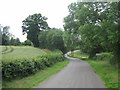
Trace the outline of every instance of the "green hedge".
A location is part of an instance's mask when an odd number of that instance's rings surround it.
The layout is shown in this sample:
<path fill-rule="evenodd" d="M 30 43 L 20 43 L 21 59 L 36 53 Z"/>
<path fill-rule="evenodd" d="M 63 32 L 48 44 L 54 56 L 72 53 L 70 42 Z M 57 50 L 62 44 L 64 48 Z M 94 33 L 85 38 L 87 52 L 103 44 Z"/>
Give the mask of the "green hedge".
<path fill-rule="evenodd" d="M 101 53 L 101 55 L 97 55 L 96 58 L 98 60 L 110 60 L 110 62 L 113 58 L 113 55 L 109 53 Z"/>
<path fill-rule="evenodd" d="M 41 70 L 47 67 L 49 67 L 53 65 L 57 62 L 63 61 L 64 59 L 63 55 L 61 54 L 51 54 L 47 55 L 48 54 L 41 56 L 39 56 L 31 60 L 26 59 L 13 61 L 7 62 L 2 61 L 2 76 L 3 80 L 10 80 L 18 78 L 22 78 L 23 77 L 28 76 L 35 73 L 39 70 Z"/>

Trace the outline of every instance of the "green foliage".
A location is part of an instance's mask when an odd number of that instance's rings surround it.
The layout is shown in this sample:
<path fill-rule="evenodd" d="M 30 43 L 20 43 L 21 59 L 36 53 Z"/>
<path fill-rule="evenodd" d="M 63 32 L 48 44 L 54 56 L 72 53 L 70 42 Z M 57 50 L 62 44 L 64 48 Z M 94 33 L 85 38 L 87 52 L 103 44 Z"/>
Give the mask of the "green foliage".
<path fill-rule="evenodd" d="M 9 31 L 9 28 L 11 27 L 7 26 L 4 27 L 0 25 L 0 45 L 16 45 L 14 46 L 18 45 L 22 44 L 21 43 L 19 39 L 20 38 L 14 38 L 14 34 L 13 36 Z"/>
<path fill-rule="evenodd" d="M 78 3 L 73 3 L 69 5 L 68 10 L 69 8 L 69 14 L 68 16 L 64 18 L 65 26 L 64 24 L 64 29 L 69 31 L 73 33 L 77 33 L 78 30 L 81 25 L 90 24 L 94 24 L 100 21 L 101 21 L 101 17 L 100 19 L 98 12 L 99 13 L 106 7 L 104 7 L 106 3 L 100 2 L 76 2 Z"/>
<path fill-rule="evenodd" d="M 8 45 L 12 45 L 17 46 L 21 44 L 20 40 L 19 39 L 19 38 L 14 39 L 13 37 L 12 37 L 9 42 L 10 44 Z"/>
<path fill-rule="evenodd" d="M 39 34 L 38 38 L 39 42 L 40 46 L 39 44 L 40 48 L 48 48 L 47 41 L 47 37 L 46 39 L 48 31 L 41 31 Z"/>
<path fill-rule="evenodd" d="M 89 54 L 90 54 L 89 58 L 93 58 L 94 57 L 96 53 L 101 52 L 103 49 L 101 45 L 100 39 L 101 33 L 99 33 L 100 29 L 99 26 L 98 26 L 87 24 L 84 25 L 79 28 L 79 34 L 80 32 L 82 42 L 81 46 L 81 50 Z"/>
<path fill-rule="evenodd" d="M 36 14 L 30 15 L 24 20 L 23 19 L 23 24 L 22 28 L 23 30 L 23 34 L 27 33 L 27 39 L 28 39 L 33 43 L 35 47 L 39 47 L 39 43 L 38 38 L 39 32 L 44 29 L 45 30 L 49 28 L 47 22 L 46 23 L 47 18 L 43 16 L 39 13 L 40 14 Z"/>
<path fill-rule="evenodd" d="M 115 59 L 113 53 L 101 53 L 100 55 L 96 55 L 95 58 L 96 60 L 101 61 L 105 61 L 103 60 L 108 61 L 109 61 L 109 63 L 116 67 L 118 67 L 118 61 L 115 60 L 116 58 Z"/>
<path fill-rule="evenodd" d="M 74 51 L 75 47 L 77 47 L 78 43 L 79 45 L 80 39 L 79 35 L 71 33 L 67 32 L 69 31 L 64 31 L 63 37 L 65 46 L 68 52 L 69 51 Z"/>
<path fill-rule="evenodd" d="M 26 40 L 21 44 L 27 46 L 32 46 L 32 42 L 30 40 Z"/>
<path fill-rule="evenodd" d="M 46 48 L 52 50 L 58 49 L 62 51 L 64 53 L 65 53 L 65 49 L 64 45 L 63 36 L 62 37 L 63 33 L 61 30 L 57 29 L 51 29 L 47 31 L 44 31 L 40 32 L 38 39 L 39 39 L 40 47 L 41 48 Z"/>
<path fill-rule="evenodd" d="M 68 6 L 69 12 L 70 14 L 66 17 L 64 19 L 65 25 L 64 23 L 64 28 L 65 30 L 70 32 L 71 33 L 76 33 L 77 29 L 78 31 L 79 26 L 79 22 L 75 20 L 75 13 L 77 12 L 75 12 L 77 8 L 77 3 L 72 3 Z"/>
<path fill-rule="evenodd" d="M 109 52 L 113 52 L 114 57 L 116 61 L 115 62 L 117 63 L 119 61 L 120 55 L 119 56 L 120 50 L 119 52 L 120 46 L 120 37 L 119 39 L 120 34 L 120 30 L 118 29 L 119 25 L 118 25 L 119 23 L 118 14 L 120 10 L 119 10 L 118 6 L 120 3 L 120 2 L 76 2 L 78 3 L 73 3 L 69 5 L 68 10 L 69 8 L 69 14 L 68 16 L 64 18 L 65 26 L 64 24 L 64 29 L 70 32 L 71 33 L 77 34 L 81 35 L 81 41 L 80 45 L 82 50 L 90 55 L 89 58 L 94 58 L 95 54 L 101 52 L 105 51 Z"/>
<path fill-rule="evenodd" d="M 46 55 L 48 54 L 41 56 L 39 56 L 31 60 L 27 59 L 12 61 L 11 60 L 8 62 L 2 61 L 2 76 L 3 80 L 10 80 L 18 78 L 22 78 L 23 77 L 28 76 L 35 73 L 39 70 L 41 70 L 47 67 L 49 67 L 55 64 L 56 63 L 64 60 L 64 58 L 62 54 L 57 53 L 55 54 L 50 54 Z"/>
<path fill-rule="evenodd" d="M 69 60 L 65 59 L 64 61 L 60 62 L 58 62 L 54 65 L 50 67 L 48 67 L 43 70 L 39 71 L 33 75 L 27 76 L 29 77 L 25 77 L 22 79 L 18 79 L 10 81 L 4 81 L 6 80 L 2 81 L 2 88 L 33 88 L 39 85 L 45 80 L 52 76 L 53 75 L 54 75 L 65 67 L 69 62 Z"/>
<path fill-rule="evenodd" d="M 109 53 L 101 53 L 100 55 L 96 55 L 96 60 L 104 60 L 111 61 L 113 59 L 113 55 Z"/>
<path fill-rule="evenodd" d="M 3 27 L 4 26 L 0 26 L 1 35 L 2 41 L 2 45 L 9 45 L 9 40 L 10 40 L 9 36 L 10 32 L 9 34 L 9 28 L 11 27 L 7 26 Z"/>

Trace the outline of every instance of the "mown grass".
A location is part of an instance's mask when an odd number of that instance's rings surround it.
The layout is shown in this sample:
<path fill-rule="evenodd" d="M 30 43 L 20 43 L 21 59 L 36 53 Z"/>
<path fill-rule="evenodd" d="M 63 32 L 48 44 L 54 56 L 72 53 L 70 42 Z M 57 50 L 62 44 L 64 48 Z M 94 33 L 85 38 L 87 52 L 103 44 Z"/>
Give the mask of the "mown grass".
<path fill-rule="evenodd" d="M 78 58 L 83 60 L 88 58 L 88 54 L 84 53 L 80 52 L 82 51 L 78 51 L 76 52 L 75 52 L 69 55 L 69 56 Z"/>
<path fill-rule="evenodd" d="M 96 72 L 101 78 L 104 82 L 105 86 L 108 88 L 118 88 L 118 68 L 115 67 L 109 63 L 109 60 L 91 60 L 87 58 L 87 54 L 81 54 L 83 53 L 79 51 L 74 53 L 74 57 L 81 58 L 79 59 L 85 60 L 91 65 Z"/>
<path fill-rule="evenodd" d="M 45 80 L 49 78 L 56 73 L 65 67 L 69 62 L 69 60 L 65 59 L 65 61 L 59 62 L 54 65 L 51 67 L 45 69 L 36 73 L 36 74 L 26 77 L 22 79 L 15 80 L 10 82 L 10 81 L 5 82 L 4 80 L 3 83 L 3 88 L 31 88 L 35 87 L 39 85 Z"/>
<path fill-rule="evenodd" d="M 3 52 L 5 53 L 2 54 L 2 60 L 7 61 L 11 60 L 15 60 L 19 58 L 21 59 L 22 58 L 34 58 L 34 57 L 46 54 L 46 52 L 45 51 L 41 49 L 28 46 L 7 46 L 7 50 Z M 1 49 L 2 47 L 4 51 L 5 47 L 6 46 L 0 46 Z M 12 47 L 13 50 L 11 50 Z"/>
<path fill-rule="evenodd" d="M 52 54 L 50 53 L 54 53 L 53 52 L 47 49 L 41 49 L 47 53 Z"/>
<path fill-rule="evenodd" d="M 7 50 L 7 47 L 3 46 L 0 46 L 0 52 L 3 52 Z"/>

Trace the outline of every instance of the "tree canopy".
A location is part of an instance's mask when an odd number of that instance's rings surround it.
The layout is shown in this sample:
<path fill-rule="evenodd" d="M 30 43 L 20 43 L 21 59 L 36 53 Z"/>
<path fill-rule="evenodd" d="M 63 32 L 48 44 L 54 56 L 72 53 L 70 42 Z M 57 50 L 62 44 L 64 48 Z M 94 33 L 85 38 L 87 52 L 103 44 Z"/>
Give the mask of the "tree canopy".
<path fill-rule="evenodd" d="M 47 19 L 44 15 L 43 17 L 40 13 L 38 14 L 29 15 L 25 20 L 23 20 L 22 30 L 23 28 L 23 34 L 27 33 L 27 39 L 31 41 L 34 45 L 35 47 L 39 47 L 39 43 L 38 38 L 39 32 L 43 30 L 49 29 L 47 22 L 46 21 Z"/>
<path fill-rule="evenodd" d="M 73 3 L 69 5 L 68 10 L 69 8 L 69 15 L 66 17 L 64 19 L 65 24 L 64 25 L 64 29 L 70 32 L 71 33 L 75 34 L 79 34 L 81 37 L 81 44 L 80 46 L 82 51 L 86 52 L 90 54 L 90 58 L 94 57 L 97 52 L 105 51 L 112 52 L 117 58 L 118 56 L 118 51 L 120 43 L 120 38 L 119 40 L 120 34 L 118 27 L 119 22 L 118 15 L 119 17 L 118 12 L 120 12 L 119 8 L 118 10 L 118 4 L 119 6 L 120 2 L 76 2 L 78 3 Z"/>
<path fill-rule="evenodd" d="M 40 48 L 47 48 L 51 50 L 59 49 L 60 50 L 65 53 L 65 49 L 63 37 L 63 32 L 61 30 L 57 29 L 51 29 L 47 31 L 43 31 L 39 33 L 39 35 L 38 39 L 40 44 Z"/>

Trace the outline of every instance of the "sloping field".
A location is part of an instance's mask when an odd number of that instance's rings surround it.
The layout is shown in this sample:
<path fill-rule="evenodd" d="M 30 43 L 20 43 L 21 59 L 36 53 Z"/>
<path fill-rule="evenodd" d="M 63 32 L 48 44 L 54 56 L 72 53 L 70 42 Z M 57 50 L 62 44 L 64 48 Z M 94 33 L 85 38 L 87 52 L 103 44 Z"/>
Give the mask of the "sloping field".
<path fill-rule="evenodd" d="M 36 48 L 28 46 L 0 46 L 0 50 L 2 51 L 2 60 L 6 61 L 10 60 L 14 60 L 20 58 L 31 58 L 45 54 L 47 53 L 45 51 L 38 48 Z"/>

